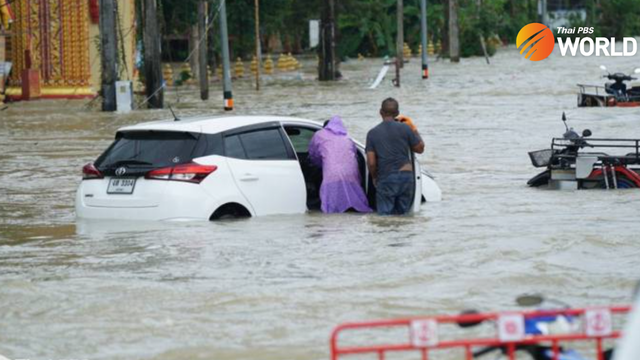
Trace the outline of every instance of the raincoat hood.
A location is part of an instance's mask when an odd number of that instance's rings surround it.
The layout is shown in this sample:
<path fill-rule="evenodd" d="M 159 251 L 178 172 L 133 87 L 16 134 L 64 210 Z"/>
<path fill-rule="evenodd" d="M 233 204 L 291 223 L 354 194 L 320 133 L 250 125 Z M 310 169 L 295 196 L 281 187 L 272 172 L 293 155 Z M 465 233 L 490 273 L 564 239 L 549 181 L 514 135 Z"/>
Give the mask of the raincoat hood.
<path fill-rule="evenodd" d="M 340 117 L 336 115 L 332 117 L 329 121 L 329 122 L 325 128 L 331 132 L 336 135 L 347 135 L 347 131 Z"/>

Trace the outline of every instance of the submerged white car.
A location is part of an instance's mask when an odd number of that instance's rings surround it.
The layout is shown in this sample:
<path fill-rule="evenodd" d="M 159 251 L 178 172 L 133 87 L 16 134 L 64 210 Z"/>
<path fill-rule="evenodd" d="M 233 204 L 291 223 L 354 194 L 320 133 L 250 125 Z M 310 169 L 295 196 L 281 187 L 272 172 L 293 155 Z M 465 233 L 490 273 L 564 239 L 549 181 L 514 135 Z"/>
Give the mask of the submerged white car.
<path fill-rule="evenodd" d="M 199 117 L 143 123 L 118 129 L 115 140 L 97 160 L 84 166 L 83 179 L 76 193 L 76 215 L 80 218 L 103 219 L 160 220 L 214 220 L 222 218 L 302 213 L 320 208 L 319 192 L 323 172 L 308 162 L 308 145 L 314 133 L 322 128 L 322 123 L 298 118 L 263 116 L 227 116 L 223 117 Z M 417 159 L 415 163 L 416 190 L 413 210 L 417 211 L 424 201 L 440 201 L 440 189 L 429 174 L 421 169 Z M 368 173 L 363 145 L 356 142 L 362 183 L 371 204 L 375 209 L 375 188 Z"/>

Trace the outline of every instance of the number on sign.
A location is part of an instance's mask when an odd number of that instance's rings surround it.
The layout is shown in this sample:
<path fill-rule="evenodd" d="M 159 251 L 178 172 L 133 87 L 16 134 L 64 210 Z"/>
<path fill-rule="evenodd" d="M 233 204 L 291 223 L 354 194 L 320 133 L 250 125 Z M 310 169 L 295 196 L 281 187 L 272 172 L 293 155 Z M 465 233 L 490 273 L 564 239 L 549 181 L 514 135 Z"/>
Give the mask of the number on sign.
<path fill-rule="evenodd" d="M 499 339 L 504 342 L 517 341 L 524 339 L 525 334 L 524 317 L 520 314 L 503 314 L 498 319 L 498 331 Z"/>
<path fill-rule="evenodd" d="M 421 347 L 436 346 L 438 343 L 438 333 L 437 324 L 436 320 L 432 319 L 427 319 L 423 320 L 415 320 L 411 322 L 411 342 L 414 347 Z"/>
<path fill-rule="evenodd" d="M 585 311 L 585 317 L 586 335 L 590 337 L 598 337 L 607 336 L 612 333 L 612 318 L 611 313 L 609 309 L 590 309 Z"/>

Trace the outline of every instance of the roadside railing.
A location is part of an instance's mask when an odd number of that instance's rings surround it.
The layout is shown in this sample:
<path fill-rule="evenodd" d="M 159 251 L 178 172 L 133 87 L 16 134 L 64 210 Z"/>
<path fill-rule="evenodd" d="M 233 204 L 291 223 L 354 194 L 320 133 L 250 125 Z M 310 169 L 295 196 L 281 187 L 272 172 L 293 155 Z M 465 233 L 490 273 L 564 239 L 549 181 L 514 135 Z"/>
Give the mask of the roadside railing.
<path fill-rule="evenodd" d="M 580 88 L 580 93 L 585 94 L 593 94 L 595 93 L 595 95 L 603 96 L 612 95 L 607 93 L 605 87 L 600 85 L 579 84 L 576 85 Z M 591 93 L 587 92 L 587 89 L 593 89 L 594 93 Z"/>
<path fill-rule="evenodd" d="M 622 316 L 614 316 L 630 312 L 630 306 L 613 306 L 609 307 L 534 311 L 516 311 L 423 317 L 344 323 L 334 328 L 330 342 L 332 360 L 337 360 L 348 355 L 363 354 L 375 355 L 380 360 L 384 360 L 387 354 L 395 352 L 416 352 L 422 360 L 429 360 L 429 354 L 436 350 L 455 349 L 463 349 L 465 360 L 474 359 L 474 351 L 481 347 L 485 349 L 492 347 L 500 347 L 510 360 L 514 360 L 516 351 L 524 346 L 539 344 L 549 344 L 555 360 L 560 359 L 561 349 L 561 342 L 573 342 L 580 341 L 594 342 L 598 360 L 603 360 L 603 340 L 619 338 L 621 325 L 613 322 Z M 541 318 L 563 316 L 578 325 L 573 331 L 550 334 L 532 334 L 527 329 L 531 322 Z M 495 326 L 492 335 L 467 338 L 459 338 L 459 326 L 491 321 Z M 400 330 L 401 335 L 406 330 L 406 335 L 401 340 L 391 341 L 378 340 L 369 333 L 376 330 Z M 342 345 L 348 334 L 359 340 L 360 344 L 353 344 L 353 338 L 349 345 Z M 458 330 L 458 336 L 447 336 L 457 331 L 443 332 L 443 328 L 447 326 Z M 479 356 L 476 350 L 475 356 Z"/>

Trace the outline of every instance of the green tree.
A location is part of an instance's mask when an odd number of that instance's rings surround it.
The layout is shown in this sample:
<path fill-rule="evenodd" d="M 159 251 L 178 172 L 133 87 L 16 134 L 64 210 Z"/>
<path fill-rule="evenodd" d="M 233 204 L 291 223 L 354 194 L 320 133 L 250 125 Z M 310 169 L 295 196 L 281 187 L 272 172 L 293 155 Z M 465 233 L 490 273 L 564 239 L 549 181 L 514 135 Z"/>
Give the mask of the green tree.
<path fill-rule="evenodd" d="M 599 36 L 614 37 L 618 39 L 628 36 L 637 36 L 640 32 L 640 0 L 607 0 L 594 3 L 596 10 L 600 15 L 596 22 L 595 29 Z M 598 8 L 597 3 L 601 4 Z"/>

